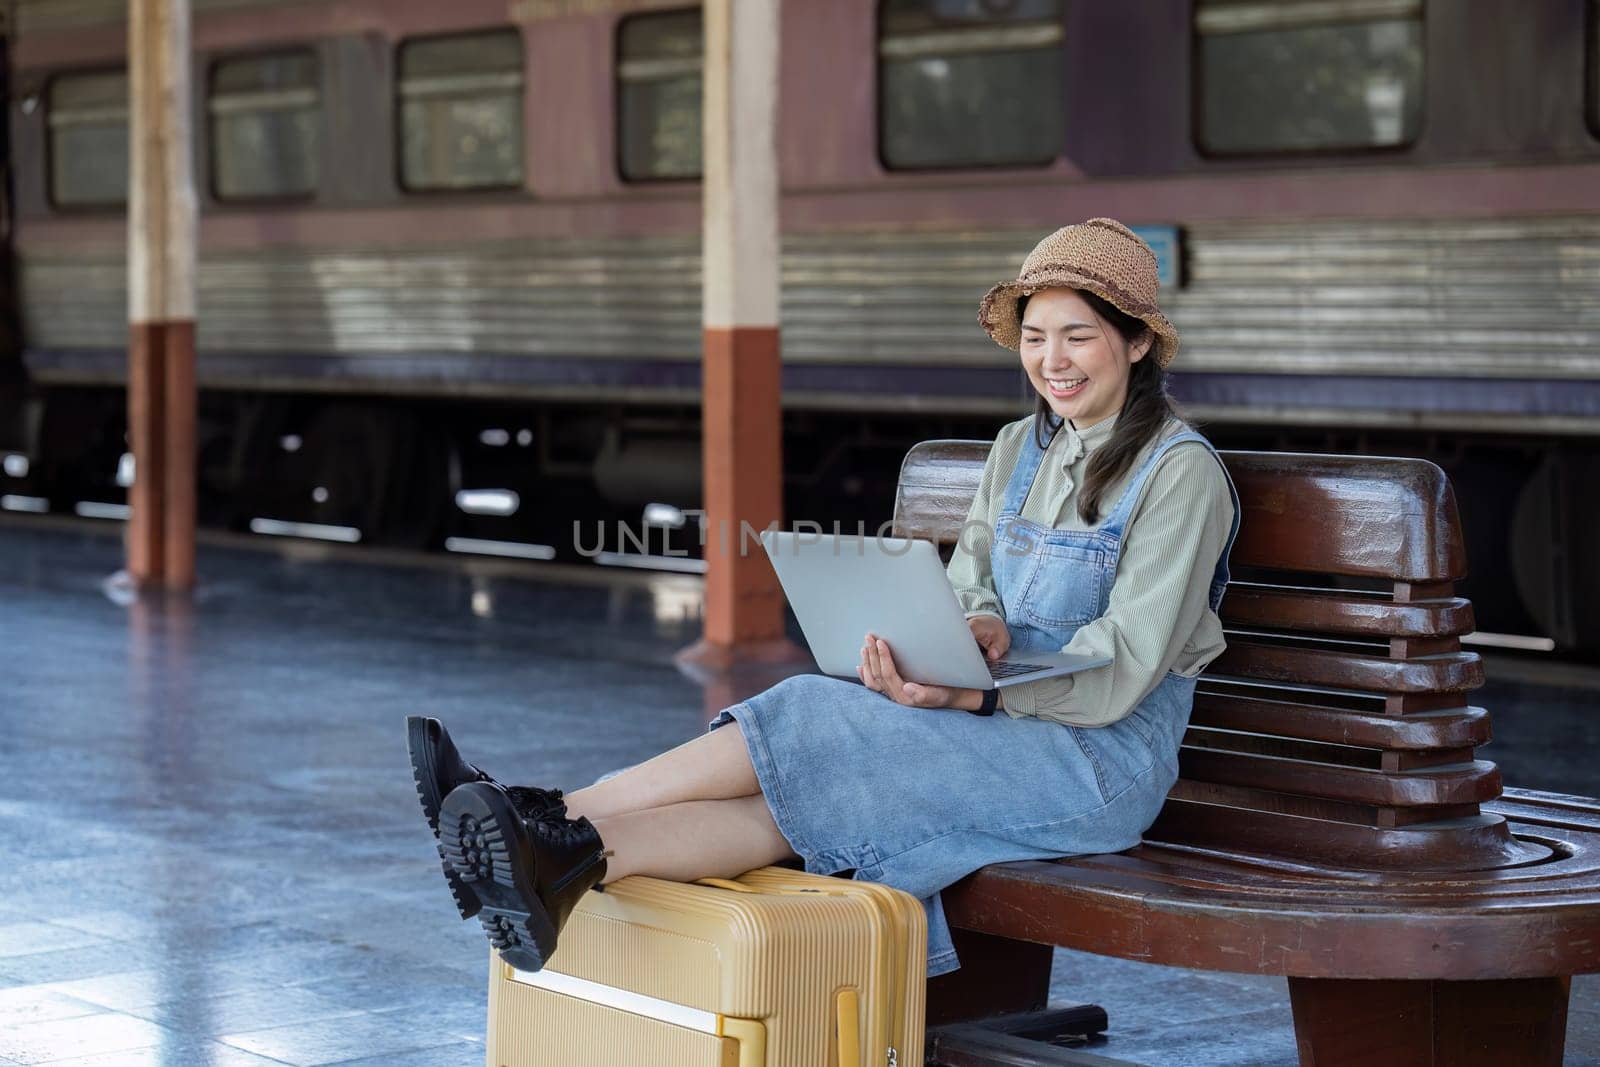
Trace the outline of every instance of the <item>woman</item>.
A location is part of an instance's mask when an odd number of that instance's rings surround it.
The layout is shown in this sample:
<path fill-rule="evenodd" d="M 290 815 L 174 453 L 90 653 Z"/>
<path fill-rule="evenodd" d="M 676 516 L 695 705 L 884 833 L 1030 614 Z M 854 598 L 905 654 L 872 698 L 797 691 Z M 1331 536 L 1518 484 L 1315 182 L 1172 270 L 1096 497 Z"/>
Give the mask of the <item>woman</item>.
<path fill-rule="evenodd" d="M 980 320 L 997 344 L 1016 349 L 1037 396 L 1035 414 L 1000 430 L 948 572 L 978 643 L 995 659 L 1012 647 L 1110 656 L 1110 665 L 993 692 L 930 685 L 900 677 L 886 642 L 865 634 L 856 683 L 817 675 L 796 676 L 719 714 L 706 735 L 575 793 L 503 787 L 460 758 L 437 721 L 413 718 L 410 739 L 416 782 L 463 916 L 477 914 L 509 963 L 530 970 L 542 967 L 571 908 L 586 890 L 634 873 L 675 880 L 730 876 L 796 856 L 814 873 L 840 872 L 896 886 L 922 899 L 929 918 L 928 976 L 958 969 L 939 890 L 988 863 L 1123 850 L 1137 844 L 1178 775 L 1177 754 L 1192 705 L 1196 676 L 1225 647 L 1217 615 L 1238 520 L 1237 492 L 1209 443 L 1174 414 L 1164 389 L 1164 369 L 1178 350 L 1178 333 L 1157 308 L 1157 260 L 1142 239 L 1113 219 L 1093 219 L 1052 233 L 1029 255 L 1017 280 L 995 286 L 983 300 Z"/>

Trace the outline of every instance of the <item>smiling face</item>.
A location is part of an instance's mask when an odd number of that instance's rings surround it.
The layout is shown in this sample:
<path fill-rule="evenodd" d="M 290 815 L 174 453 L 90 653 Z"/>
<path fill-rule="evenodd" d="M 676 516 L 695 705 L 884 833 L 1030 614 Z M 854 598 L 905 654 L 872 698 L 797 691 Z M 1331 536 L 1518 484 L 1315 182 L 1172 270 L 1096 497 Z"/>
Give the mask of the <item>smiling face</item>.
<path fill-rule="evenodd" d="M 1078 290 L 1067 288 L 1047 288 L 1032 295 L 1027 301 L 1022 320 L 1020 351 L 1022 362 L 1032 384 L 1057 416 L 1069 420 L 1080 431 L 1120 412 L 1127 395 L 1131 364 L 1145 358 L 1155 338 L 1148 329 L 1131 343 L 1110 323 L 1103 318 Z"/>

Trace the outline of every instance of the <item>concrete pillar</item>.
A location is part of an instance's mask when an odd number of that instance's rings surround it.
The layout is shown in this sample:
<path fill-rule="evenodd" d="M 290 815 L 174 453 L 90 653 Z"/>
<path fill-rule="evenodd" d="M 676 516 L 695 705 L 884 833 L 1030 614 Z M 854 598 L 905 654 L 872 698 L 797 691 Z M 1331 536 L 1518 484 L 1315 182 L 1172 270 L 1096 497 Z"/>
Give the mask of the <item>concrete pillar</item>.
<path fill-rule="evenodd" d="M 779 195 L 776 143 L 779 40 L 779 0 L 707 0 L 704 5 L 703 130 L 703 464 L 707 529 L 705 630 L 703 640 L 680 656 L 680 661 L 718 668 L 753 660 L 794 659 L 797 650 L 783 637 L 784 603 L 781 589 L 758 540 L 740 536 L 745 524 L 757 531 L 781 519 L 782 492 L 779 312 Z"/>
<path fill-rule="evenodd" d="M 196 400 L 194 340 L 197 219 L 192 167 L 190 96 L 189 0 L 129 0 L 130 161 L 128 286 L 130 323 L 128 392 L 129 442 L 135 461 L 135 481 L 129 492 L 128 572 L 139 585 L 182 589 L 193 585 L 195 573 L 196 451 Z"/>

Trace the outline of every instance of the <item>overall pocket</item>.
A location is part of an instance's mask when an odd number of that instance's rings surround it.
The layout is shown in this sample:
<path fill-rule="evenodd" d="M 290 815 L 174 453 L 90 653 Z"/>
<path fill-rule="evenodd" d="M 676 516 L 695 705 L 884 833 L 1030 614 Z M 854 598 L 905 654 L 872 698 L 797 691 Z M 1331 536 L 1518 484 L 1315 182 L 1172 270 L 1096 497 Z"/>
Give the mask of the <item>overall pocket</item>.
<path fill-rule="evenodd" d="M 1074 628 L 1101 616 L 1106 599 L 1110 577 L 1114 571 L 1114 559 L 1106 549 L 1095 546 L 1059 545 L 1044 544 L 1037 548 L 1028 563 L 1019 610 L 1023 619 L 1036 626 L 1048 629 Z"/>
<path fill-rule="evenodd" d="M 1147 747 L 1154 745 L 1157 731 L 1155 725 L 1151 723 L 1139 706 L 1135 707 L 1127 717 L 1127 722 L 1130 729 L 1137 734 Z"/>
<path fill-rule="evenodd" d="M 1102 804 L 1109 802 L 1115 792 L 1108 782 L 1107 769 L 1102 757 L 1090 735 L 1094 729 L 1074 726 L 1066 726 L 1071 737 L 1092 769 L 1100 799 Z"/>

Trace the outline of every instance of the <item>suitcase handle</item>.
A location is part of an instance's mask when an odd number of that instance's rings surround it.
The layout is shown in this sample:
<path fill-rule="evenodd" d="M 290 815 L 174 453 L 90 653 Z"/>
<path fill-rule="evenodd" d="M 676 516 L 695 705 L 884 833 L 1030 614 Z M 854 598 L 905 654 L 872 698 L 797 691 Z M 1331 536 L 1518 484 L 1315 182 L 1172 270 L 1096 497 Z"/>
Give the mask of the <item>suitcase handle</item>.
<path fill-rule="evenodd" d="M 859 1067 L 861 1052 L 858 993 L 853 989 L 839 990 L 835 1005 L 840 1067 Z M 843 891 L 832 891 L 824 889 L 797 889 L 763 890 L 733 880 L 717 878 L 696 879 L 696 884 L 747 894 L 777 895 L 844 895 Z"/>

